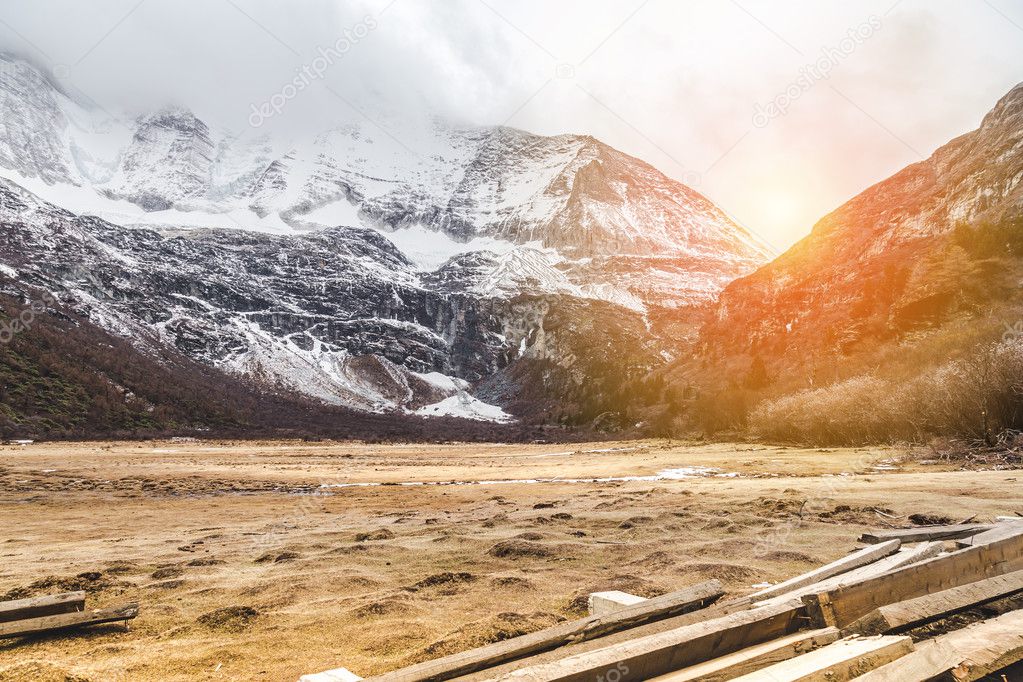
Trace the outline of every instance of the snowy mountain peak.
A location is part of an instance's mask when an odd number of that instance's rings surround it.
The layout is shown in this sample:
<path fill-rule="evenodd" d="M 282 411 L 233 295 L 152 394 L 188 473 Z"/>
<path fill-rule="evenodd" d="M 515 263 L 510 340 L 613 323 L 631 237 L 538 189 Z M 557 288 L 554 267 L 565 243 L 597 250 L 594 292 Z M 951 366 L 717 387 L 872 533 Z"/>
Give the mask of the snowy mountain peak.
<path fill-rule="evenodd" d="M 652 309 L 701 307 L 711 302 L 727 282 L 760 266 L 770 252 L 706 198 L 641 161 L 586 135 L 543 136 L 508 127 L 458 127 L 436 121 L 410 145 L 370 124 L 351 123 L 286 139 L 250 130 L 239 133 L 216 129 L 187 109 L 173 106 L 131 120 L 78 104 L 33 66 L 6 58 L 0 71 L 0 211 L 9 235 L 0 249 L 0 264 L 18 273 L 19 281 L 54 291 L 98 324 L 148 349 L 170 344 L 195 360 L 324 400 L 370 410 L 396 409 L 450 412 L 451 405 L 481 407 L 460 393 L 521 360 L 543 358 L 578 372 L 578 361 L 613 331 L 643 364 L 658 356 L 655 343 L 638 342 L 649 330 Z M 426 376 L 445 375 L 444 390 Z"/>
<path fill-rule="evenodd" d="M 36 177 L 49 184 L 58 183 L 80 184 L 81 179 L 73 161 L 70 126 L 67 110 L 76 106 L 73 102 L 60 92 L 51 79 L 34 65 L 5 53 L 0 53 L 0 163 L 4 168 L 15 169 L 29 177 Z"/>
<path fill-rule="evenodd" d="M 208 194 L 216 150 L 206 124 L 189 111 L 173 107 L 141 118 L 129 146 L 123 154 L 118 172 L 112 181 L 103 186 L 105 191 L 133 202 L 147 211 L 165 210 L 192 200 L 205 198 Z"/>
<path fill-rule="evenodd" d="M 561 135 L 546 137 L 507 127 L 466 128 L 434 123 L 431 139 L 421 140 L 415 152 L 369 126 L 348 124 L 293 140 L 216 132 L 188 109 L 168 108 L 118 126 L 131 132 L 116 153 L 109 148 L 116 136 L 107 134 L 106 148 L 97 153 L 95 125 L 35 67 L 7 58 L 10 74 L 1 82 L 4 94 L 0 166 L 46 182 L 90 186 L 100 198 L 130 201 L 148 214 L 171 211 L 176 223 L 209 226 L 208 216 L 223 215 L 220 226 L 281 230 L 314 228 L 338 223 L 361 224 L 392 232 L 419 225 L 463 243 L 486 237 L 522 245 L 536 242 L 574 259 L 605 255 L 713 257 L 714 251 L 746 270 L 762 262 L 770 253 L 708 200 L 639 160 L 611 148 L 591 136 Z M 96 206 L 69 206 L 120 220 L 118 212 L 105 213 L 100 200 Z M 133 223 L 153 224 L 145 214 Z"/>

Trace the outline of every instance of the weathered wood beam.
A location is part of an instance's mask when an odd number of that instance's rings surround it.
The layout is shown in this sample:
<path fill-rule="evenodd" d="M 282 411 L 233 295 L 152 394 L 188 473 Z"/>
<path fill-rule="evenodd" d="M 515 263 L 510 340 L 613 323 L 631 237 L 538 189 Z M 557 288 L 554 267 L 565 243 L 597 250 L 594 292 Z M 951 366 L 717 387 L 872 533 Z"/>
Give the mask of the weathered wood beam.
<path fill-rule="evenodd" d="M 838 640 L 839 632 L 834 627 L 806 632 L 801 632 L 761 644 L 671 673 L 655 678 L 651 682 L 724 682 L 826 646 Z"/>
<path fill-rule="evenodd" d="M 804 623 L 804 611 L 799 600 L 793 599 L 786 604 L 758 607 L 661 633 L 622 642 L 599 649 L 520 669 L 491 679 L 537 682 L 592 682 L 599 679 L 615 679 L 624 682 L 642 681 L 791 634 Z"/>
<path fill-rule="evenodd" d="M 845 627 L 871 611 L 879 607 L 1023 569 L 1023 534 L 986 544 L 957 551 L 950 554 L 907 566 L 858 583 L 815 594 L 804 595 L 803 599 L 815 627 Z"/>
<path fill-rule="evenodd" d="M 961 655 L 952 648 L 937 646 L 933 639 L 916 645 L 914 651 L 892 662 L 877 668 L 855 679 L 855 682 L 921 682 L 939 679 L 942 675 L 955 668 L 962 659 Z"/>
<path fill-rule="evenodd" d="M 734 682 L 846 682 L 913 652 L 912 639 L 904 636 L 876 636 L 847 638 L 811 652 L 734 679 Z"/>
<path fill-rule="evenodd" d="M 832 590 L 848 585 L 852 585 L 889 572 L 899 568 L 937 556 L 943 548 L 943 542 L 920 543 L 911 547 L 903 547 L 896 553 L 867 565 L 827 579 L 818 583 L 799 588 L 790 593 L 785 594 L 760 602 L 760 604 L 780 603 L 790 598 Z"/>
<path fill-rule="evenodd" d="M 828 564 L 765 589 L 751 595 L 751 600 L 755 602 L 765 600 L 826 579 L 872 563 L 878 560 L 898 552 L 901 544 L 900 540 L 892 540 L 863 548 Z"/>
<path fill-rule="evenodd" d="M 554 627 L 471 650 L 418 664 L 373 678 L 379 682 L 430 682 L 450 679 L 569 644 L 605 635 L 703 608 L 720 598 L 724 593 L 721 583 L 715 579 L 682 590 L 646 600 L 633 606 L 628 606 L 602 616 L 594 616 L 559 624 Z"/>
<path fill-rule="evenodd" d="M 1015 595 L 1023 592 L 1023 571 L 1017 571 L 1004 575 L 998 576 L 880 607 L 856 620 L 843 630 L 843 634 L 873 635 L 904 631 L 925 623 L 941 619 L 963 610 Z"/>
<path fill-rule="evenodd" d="M 933 679 L 950 680 L 956 682 L 970 682 L 981 679 L 1023 660 L 1023 611 L 1015 611 L 951 632 L 919 645 L 914 652 L 858 678 L 856 682 L 920 682 Z"/>
<path fill-rule="evenodd" d="M 139 609 L 137 604 L 130 604 L 117 608 L 99 609 L 59 614 L 4 623 L 0 623 L 0 638 L 15 637 L 74 627 L 129 620 L 135 618 L 138 614 Z"/>
<path fill-rule="evenodd" d="M 84 610 L 84 606 L 86 595 L 84 591 L 71 592 L 10 601 L 0 602 L 0 623 Z"/>
<path fill-rule="evenodd" d="M 989 530 L 970 537 L 959 540 L 956 542 L 957 547 L 962 548 L 986 544 L 1017 535 L 1023 535 L 1023 523 L 1015 522 L 1004 522 L 996 525 Z"/>
<path fill-rule="evenodd" d="M 940 540 L 949 540 L 967 537 L 989 530 L 995 526 L 991 524 L 958 524 L 960 525 L 933 526 L 905 529 L 899 529 L 880 531 L 875 531 L 861 535 L 859 542 L 873 544 L 895 540 L 899 540 L 906 543 Z"/>

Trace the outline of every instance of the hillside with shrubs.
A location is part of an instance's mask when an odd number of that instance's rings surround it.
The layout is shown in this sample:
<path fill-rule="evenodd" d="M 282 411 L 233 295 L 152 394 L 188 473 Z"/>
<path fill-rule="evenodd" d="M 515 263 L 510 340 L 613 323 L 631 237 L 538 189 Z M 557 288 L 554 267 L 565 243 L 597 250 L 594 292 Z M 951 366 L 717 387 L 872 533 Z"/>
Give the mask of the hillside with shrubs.
<path fill-rule="evenodd" d="M 1023 429 L 1020 347 L 1023 332 L 1023 84 L 1004 97 L 976 130 L 951 141 L 928 158 L 873 186 L 821 220 L 809 236 L 763 268 L 730 284 L 708 315 L 691 352 L 656 374 L 661 382 L 691 397 L 681 401 L 666 395 L 646 413 L 664 432 L 749 437 L 832 445 L 896 441 L 921 441 L 941 436 L 990 441 L 1003 432 Z"/>

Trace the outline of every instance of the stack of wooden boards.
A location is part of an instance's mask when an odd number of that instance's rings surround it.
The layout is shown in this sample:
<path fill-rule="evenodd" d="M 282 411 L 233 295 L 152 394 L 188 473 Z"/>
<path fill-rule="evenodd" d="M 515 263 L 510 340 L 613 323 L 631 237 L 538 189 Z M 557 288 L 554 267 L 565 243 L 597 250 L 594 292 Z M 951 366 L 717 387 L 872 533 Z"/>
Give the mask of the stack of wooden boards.
<path fill-rule="evenodd" d="M 0 638 L 18 637 L 57 630 L 134 619 L 138 614 L 138 604 L 129 604 L 116 608 L 85 610 L 85 592 L 78 591 L 11 601 L 0 602 Z"/>
<path fill-rule="evenodd" d="M 929 680 L 977 680 L 1023 662 L 1023 609 L 954 629 L 956 624 L 945 619 L 976 607 L 1023 594 L 1023 520 L 1006 519 L 997 523 L 925 527 L 864 534 L 859 540 L 868 546 L 818 569 L 747 596 L 724 600 L 720 582 L 710 581 L 623 608 L 374 677 L 379 682 L 489 681 L 514 680 L 533 682 L 594 682 L 731 680 L 779 682 L 865 680 L 869 682 L 909 682 Z M 301 678 L 306 682 L 362 679 L 343 668 Z M 912 638 L 903 634 L 928 623 L 940 634 L 924 640 L 919 629 Z M 1019 672 L 1008 674 L 1006 680 L 1023 679 Z"/>

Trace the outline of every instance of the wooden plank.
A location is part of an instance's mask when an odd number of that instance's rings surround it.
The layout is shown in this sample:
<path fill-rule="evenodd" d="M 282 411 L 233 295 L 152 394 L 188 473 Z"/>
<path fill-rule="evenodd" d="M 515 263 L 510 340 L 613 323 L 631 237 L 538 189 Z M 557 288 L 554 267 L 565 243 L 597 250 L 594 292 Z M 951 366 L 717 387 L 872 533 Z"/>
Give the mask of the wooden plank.
<path fill-rule="evenodd" d="M 825 590 L 858 583 L 869 578 L 879 576 L 897 569 L 935 557 L 943 551 L 944 543 L 940 541 L 920 543 L 913 546 L 900 548 L 897 553 L 860 568 L 822 582 L 818 586 L 823 586 Z M 799 590 L 799 595 L 808 594 L 814 591 Z M 824 591 L 819 589 L 815 591 Z"/>
<path fill-rule="evenodd" d="M 923 682 L 937 678 L 955 668 L 962 659 L 957 652 L 947 647 L 938 646 L 933 639 L 916 645 L 914 651 L 894 661 L 855 678 L 855 682 Z"/>
<path fill-rule="evenodd" d="M 804 595 L 803 600 L 815 627 L 845 627 L 871 611 L 879 607 L 1023 569 L 1023 536 L 1015 536 L 995 542 L 957 551 L 950 554 L 907 566 L 861 582 L 814 594 Z"/>
<path fill-rule="evenodd" d="M 545 651 L 455 678 L 456 682 L 480 682 L 500 676 L 518 669 L 546 663 L 569 656 L 600 649 L 619 643 L 674 630 L 678 628 L 719 618 L 729 614 L 748 610 L 752 607 L 747 597 L 741 597 L 718 601 L 707 608 L 676 616 L 639 625 L 633 628 L 571 643 L 570 645 Z M 768 602 L 762 602 L 758 607 L 764 607 Z"/>
<path fill-rule="evenodd" d="M 935 556 L 943 549 L 944 543 L 935 542 L 918 544 L 911 547 L 903 547 L 896 553 L 867 565 L 836 576 L 817 584 L 798 589 L 788 594 L 772 598 L 759 603 L 758 606 L 774 605 L 784 603 L 801 594 L 806 590 L 829 589 L 879 575 L 894 569 Z M 720 602 L 705 610 L 674 618 L 673 627 L 679 627 L 747 608 L 742 599 Z M 555 650 L 519 661 L 513 665 L 521 667 L 550 662 L 552 654 L 561 650 Z M 466 679 L 479 680 L 514 670 L 511 663 L 503 665 L 498 669 L 470 676 Z M 591 644 L 598 643 L 592 640 Z"/>
<path fill-rule="evenodd" d="M 847 682 L 865 673 L 905 656 L 913 651 L 912 639 L 902 636 L 876 636 L 847 638 L 811 652 L 737 678 L 732 682 Z"/>
<path fill-rule="evenodd" d="M 892 570 L 933 558 L 939 555 L 944 549 L 944 541 L 926 541 L 909 546 L 905 546 L 901 547 L 898 553 L 892 557 L 894 560 L 890 568 Z"/>
<path fill-rule="evenodd" d="M 725 593 L 718 580 L 711 580 L 665 595 L 653 598 L 632 606 L 628 606 L 602 616 L 592 616 L 560 624 L 544 630 L 415 665 L 370 679 L 380 682 L 430 682 L 450 679 L 569 644 L 628 629 L 640 625 L 701 609 L 719 599 Z"/>
<path fill-rule="evenodd" d="M 894 540 L 867 547 L 811 571 L 795 577 L 751 595 L 751 600 L 756 602 L 790 592 L 798 588 L 813 584 L 842 573 L 861 567 L 898 552 L 901 544 L 900 540 Z"/>
<path fill-rule="evenodd" d="M 989 530 L 995 526 L 991 524 L 961 524 L 957 525 L 920 527 L 916 528 L 875 531 L 861 535 L 859 542 L 873 544 L 895 540 L 899 540 L 904 543 L 957 539 L 967 537 Z"/>
<path fill-rule="evenodd" d="M 962 548 L 990 543 L 1017 535 L 1023 535 L 1023 523 L 1010 522 L 996 524 L 992 529 L 965 539 L 962 539 L 956 542 L 957 547 Z"/>
<path fill-rule="evenodd" d="M 71 592 L 3 602 L 0 602 L 0 623 L 84 610 L 84 604 L 86 595 L 84 591 Z"/>
<path fill-rule="evenodd" d="M 867 565 L 814 584 L 796 590 L 790 593 L 761 602 L 761 604 L 779 603 L 787 599 L 832 590 L 843 586 L 855 584 L 867 579 L 882 575 L 895 569 L 931 558 L 938 555 L 942 551 L 944 543 L 940 542 L 922 543 L 909 547 L 903 547 L 896 553 Z"/>
<path fill-rule="evenodd" d="M 880 607 L 858 619 L 843 630 L 843 634 L 873 635 L 904 631 L 925 623 L 941 619 L 963 610 L 1015 595 L 1023 592 L 1023 570 L 979 581 Z"/>
<path fill-rule="evenodd" d="M 806 632 L 802 632 L 744 649 L 740 651 L 655 678 L 652 682 L 724 682 L 828 645 L 838 640 L 839 632 L 834 627 Z"/>
<path fill-rule="evenodd" d="M 592 651 L 517 670 L 491 679 L 536 682 L 592 682 L 599 679 L 615 679 L 621 682 L 643 681 L 793 633 L 801 626 L 805 616 L 800 600 L 792 599 L 787 604 L 758 607 L 661 633 L 630 640 Z"/>
<path fill-rule="evenodd" d="M 973 682 L 1023 660 L 1023 611 L 1015 611 L 951 632 L 919 645 L 916 651 L 890 664 L 881 667 L 857 679 L 857 682 L 920 682 L 933 679 L 952 680 L 956 682 Z"/>
<path fill-rule="evenodd" d="M 135 618 L 138 614 L 138 604 L 129 604 L 118 608 L 99 609 L 77 612 L 59 614 L 5 623 L 0 623 L 0 639 L 27 635 L 60 629 L 128 620 Z"/>

